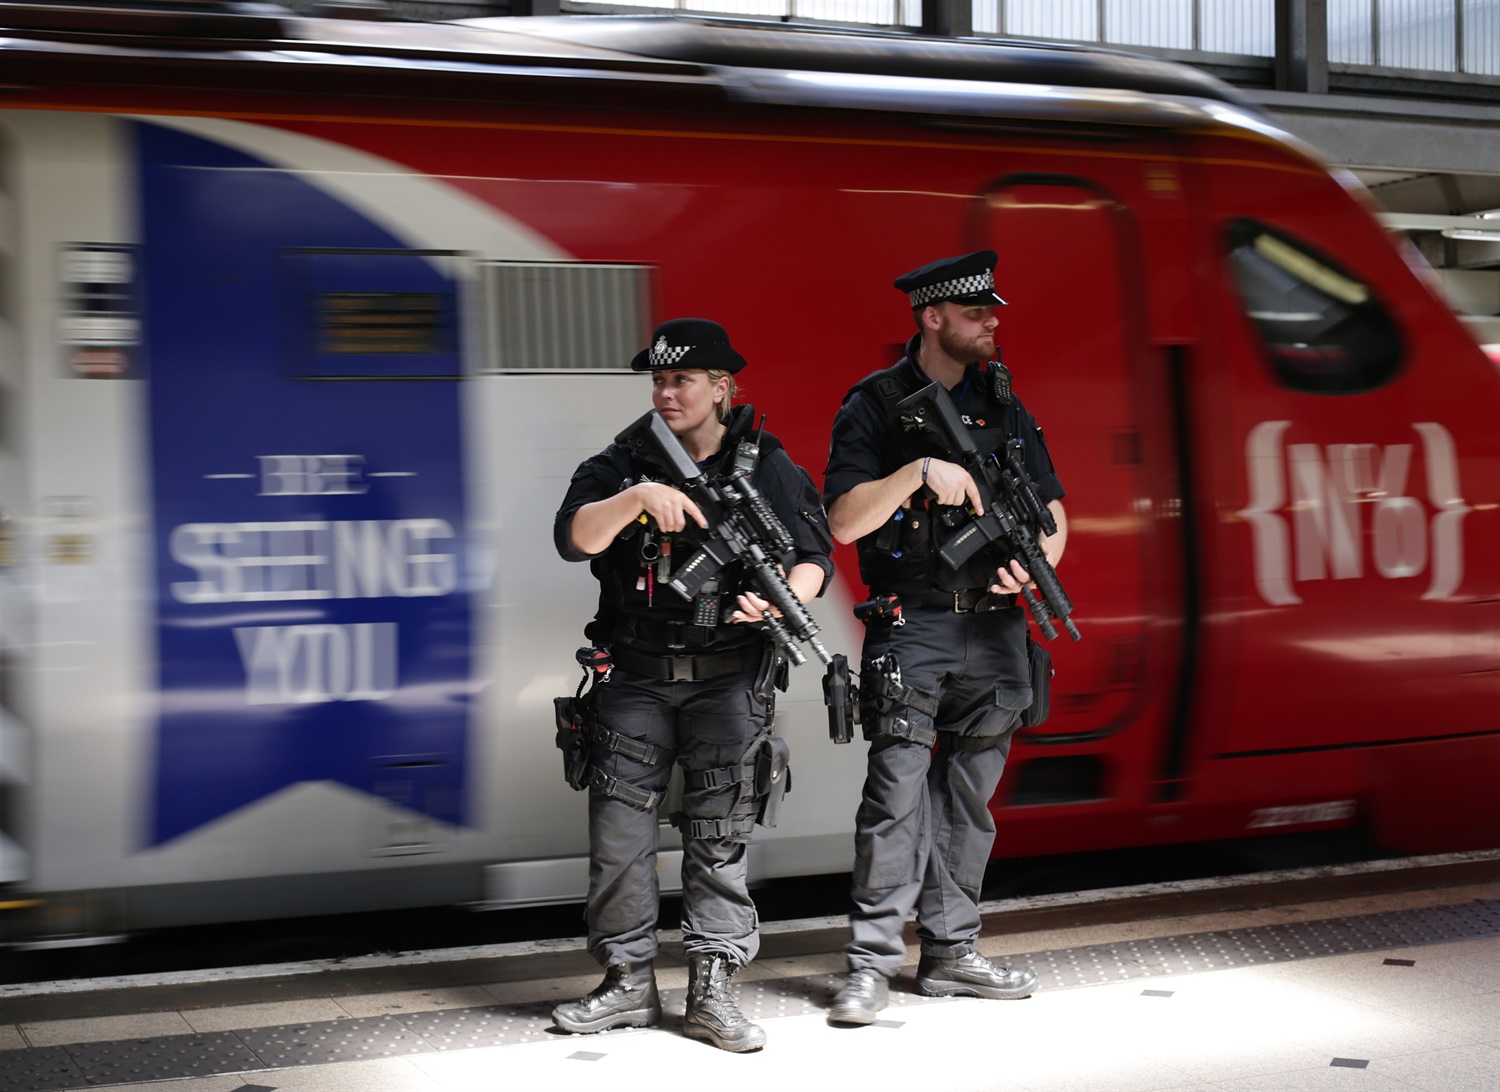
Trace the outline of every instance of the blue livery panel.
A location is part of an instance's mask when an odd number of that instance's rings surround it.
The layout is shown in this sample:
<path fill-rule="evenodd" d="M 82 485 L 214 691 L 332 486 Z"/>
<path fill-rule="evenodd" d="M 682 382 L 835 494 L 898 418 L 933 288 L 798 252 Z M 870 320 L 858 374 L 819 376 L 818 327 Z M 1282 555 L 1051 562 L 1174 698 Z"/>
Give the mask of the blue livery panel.
<path fill-rule="evenodd" d="M 148 123 L 137 123 L 154 514 L 160 714 L 150 845 L 168 841 L 298 782 L 334 781 L 456 825 L 466 822 L 465 769 L 469 735 L 471 614 L 464 569 L 465 523 L 456 285 L 439 256 L 421 254 L 305 179 L 213 142 Z"/>

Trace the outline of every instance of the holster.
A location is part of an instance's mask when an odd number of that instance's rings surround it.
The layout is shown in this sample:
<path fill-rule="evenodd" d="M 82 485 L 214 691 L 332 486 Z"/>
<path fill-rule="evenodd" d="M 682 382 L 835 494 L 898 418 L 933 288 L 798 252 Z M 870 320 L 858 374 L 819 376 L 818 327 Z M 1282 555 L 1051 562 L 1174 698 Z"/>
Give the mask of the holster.
<path fill-rule="evenodd" d="M 921 712 L 930 718 L 936 715 L 939 704 L 937 696 L 906 685 L 897 684 L 872 663 L 861 675 L 859 690 L 859 720 L 865 740 L 873 742 L 885 737 L 896 737 L 926 748 L 932 746 L 937 740 L 936 728 L 930 725 L 913 725 L 906 715 L 909 711 Z"/>
<path fill-rule="evenodd" d="M 768 640 L 765 644 L 765 649 L 752 688 L 756 698 L 770 707 L 768 714 L 774 717 L 774 705 L 775 691 L 779 690 L 785 693 L 789 684 L 789 671 L 790 665 L 784 653 L 772 642 Z"/>
<path fill-rule="evenodd" d="M 835 654 L 827 669 L 823 682 L 824 700 L 827 707 L 830 739 L 836 744 L 846 744 L 852 741 L 854 726 L 858 720 L 860 693 L 858 687 L 851 682 L 847 659 L 843 654 Z"/>
<path fill-rule="evenodd" d="M 739 763 L 729 766 L 683 773 L 686 793 L 714 792 L 733 785 L 735 793 L 727 815 L 719 818 L 689 818 L 685 811 L 668 816 L 670 822 L 688 837 L 699 839 L 727 839 L 748 843 L 755 825 L 776 826 L 783 797 L 790 790 L 791 774 L 789 766 L 790 747 L 783 738 L 768 734 L 755 739 Z"/>
<path fill-rule="evenodd" d="M 765 738 L 755 753 L 754 762 L 755 794 L 760 803 L 756 821 L 763 827 L 776 827 L 783 799 L 791 788 L 790 747 L 786 740 L 778 736 L 770 736 Z"/>
<path fill-rule="evenodd" d="M 1027 727 L 1035 727 L 1044 723 L 1050 714 L 1050 684 L 1054 671 L 1050 654 L 1042 644 L 1031 639 L 1028 631 L 1027 643 L 1028 661 L 1032 699 L 1031 704 L 1022 712 L 1021 725 Z"/>
<path fill-rule="evenodd" d="M 565 780 L 573 790 L 582 790 L 587 787 L 591 757 L 591 739 L 594 722 L 594 703 L 592 693 L 582 697 L 563 696 L 554 699 L 556 719 L 556 746 L 562 752 Z"/>

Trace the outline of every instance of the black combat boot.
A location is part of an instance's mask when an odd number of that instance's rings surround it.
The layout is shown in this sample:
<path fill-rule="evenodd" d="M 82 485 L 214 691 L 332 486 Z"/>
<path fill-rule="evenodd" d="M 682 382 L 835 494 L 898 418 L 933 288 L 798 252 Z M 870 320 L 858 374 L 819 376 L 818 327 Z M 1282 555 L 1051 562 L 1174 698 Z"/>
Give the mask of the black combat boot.
<path fill-rule="evenodd" d="M 1029 970 L 998 967 L 976 951 L 960 949 L 949 957 L 923 954 L 918 964 L 917 981 L 918 991 L 927 996 L 966 996 L 994 999 L 1021 999 L 1033 994 L 1038 980 L 1037 975 Z"/>
<path fill-rule="evenodd" d="M 644 1027 L 654 1025 L 660 1021 L 662 1010 L 651 961 L 633 964 L 615 964 L 606 968 L 604 981 L 590 993 L 578 1001 L 560 1004 L 552 1012 L 554 1024 L 567 1031 L 577 1033 L 594 1033 L 620 1027 Z"/>
<path fill-rule="evenodd" d="M 741 1013 L 729 991 L 729 979 L 735 968 L 723 954 L 691 955 L 689 966 L 689 990 L 684 1018 L 684 1033 L 687 1037 L 704 1041 L 729 1052 L 750 1052 L 763 1048 L 766 1041 L 764 1030 L 751 1022 Z"/>
<path fill-rule="evenodd" d="M 861 969 L 850 972 L 826 1017 L 829 1024 L 868 1025 L 875 1022 L 879 1012 L 888 1005 L 889 983 L 885 976 L 873 970 Z"/>

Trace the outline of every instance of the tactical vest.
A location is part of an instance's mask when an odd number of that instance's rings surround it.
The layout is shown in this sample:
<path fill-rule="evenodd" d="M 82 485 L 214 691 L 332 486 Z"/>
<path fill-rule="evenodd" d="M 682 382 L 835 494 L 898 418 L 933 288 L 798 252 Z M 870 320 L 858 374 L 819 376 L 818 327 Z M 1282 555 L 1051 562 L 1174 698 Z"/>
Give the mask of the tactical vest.
<path fill-rule="evenodd" d="M 925 488 L 912 496 L 910 507 L 899 508 L 882 526 L 856 541 L 861 578 L 873 592 L 955 591 L 983 588 L 992 583 L 999 556 L 989 548 L 981 550 L 957 571 L 944 565 L 936 550 L 957 529 L 948 522 L 962 523 L 966 510 L 938 506 Z M 953 460 L 932 435 L 904 427 L 896 404 L 920 388 L 912 386 L 909 372 L 915 365 L 907 358 L 892 367 L 869 375 L 846 394 L 845 403 L 857 393 L 871 400 L 880 411 L 886 425 L 883 437 L 895 454 L 898 467 L 925 456 Z M 985 382 L 977 399 L 970 391 L 959 408 L 963 413 L 977 401 L 991 411 L 978 419 L 971 412 L 970 434 L 981 453 L 995 452 L 1019 433 L 1019 403 L 1012 397 L 1008 404 L 1001 400 L 993 382 Z M 1009 372 L 1002 373 L 1008 390 Z"/>
<path fill-rule="evenodd" d="M 621 613 L 656 623 L 690 623 L 693 607 L 665 584 L 667 575 L 687 560 L 711 534 L 689 518 L 685 530 L 666 536 L 671 542 L 667 564 L 661 565 L 662 535 L 653 527 L 636 520 L 626 526 L 603 554 L 591 561 L 591 571 L 601 585 L 599 608 L 594 620 L 585 628 L 585 633 L 596 645 L 608 642 Z M 640 481 L 670 481 L 670 476 L 646 459 L 614 443 L 604 453 L 620 477 L 622 490 Z M 735 406 L 720 456 L 705 469 L 710 477 L 726 476 L 734 469 L 738 442 L 749 435 L 753 411 L 748 405 Z M 725 606 L 730 604 L 747 583 L 739 565 L 731 562 L 719 576 Z M 773 435 L 759 433 L 759 466 L 783 444 Z M 750 632 L 744 628 L 718 625 L 722 637 Z M 651 573 L 646 572 L 645 557 L 652 554 Z M 762 478 L 757 472 L 752 479 L 758 487 Z M 700 634 L 700 640 L 713 640 L 708 634 Z"/>

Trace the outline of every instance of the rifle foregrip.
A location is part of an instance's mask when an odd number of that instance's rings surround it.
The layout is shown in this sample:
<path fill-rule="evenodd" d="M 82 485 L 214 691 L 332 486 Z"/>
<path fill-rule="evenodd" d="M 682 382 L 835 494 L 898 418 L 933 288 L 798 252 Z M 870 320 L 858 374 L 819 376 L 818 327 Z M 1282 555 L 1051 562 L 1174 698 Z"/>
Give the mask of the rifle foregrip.
<path fill-rule="evenodd" d="M 1054 617 L 1060 619 L 1072 639 L 1077 641 L 1081 636 L 1070 616 L 1073 611 L 1073 606 L 1053 568 L 1044 556 L 1039 556 L 1037 566 L 1030 571 L 1040 596 L 1034 600 L 1029 597 L 1029 604 L 1034 601 L 1038 607 L 1032 612 L 1044 634 L 1049 640 L 1055 638 L 1056 631 L 1049 620 Z M 1049 621 L 1044 626 L 1039 614 L 1044 611 Z"/>
<path fill-rule="evenodd" d="M 820 628 L 783 575 L 763 559 L 751 562 L 751 569 L 766 599 L 782 613 L 782 619 L 777 621 L 778 625 L 794 634 L 797 639 L 810 645 L 822 663 L 831 663 L 831 656 L 818 638 Z M 792 661 L 798 666 L 805 661 L 805 656 L 797 649 Z"/>
<path fill-rule="evenodd" d="M 1022 597 L 1033 620 L 1046 638 L 1051 641 L 1056 638 L 1057 632 L 1052 620 L 1054 616 L 1044 596 L 1033 595 L 1028 592 L 1024 592 Z"/>

